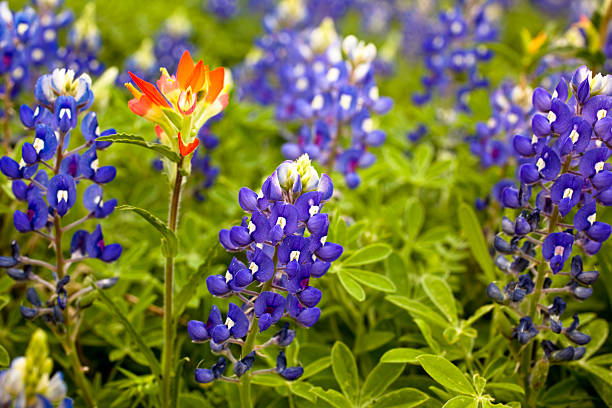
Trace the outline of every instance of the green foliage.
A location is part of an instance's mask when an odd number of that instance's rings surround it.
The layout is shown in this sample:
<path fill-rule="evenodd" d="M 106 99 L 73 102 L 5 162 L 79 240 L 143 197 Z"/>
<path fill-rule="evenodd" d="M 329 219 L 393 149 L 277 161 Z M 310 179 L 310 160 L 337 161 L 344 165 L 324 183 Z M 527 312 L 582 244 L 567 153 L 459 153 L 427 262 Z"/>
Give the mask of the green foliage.
<path fill-rule="evenodd" d="M 511 334 L 519 315 L 510 307 L 491 304 L 485 294 L 488 283 L 502 277 L 492 261 L 490 243 L 504 212 L 493 203 L 486 211 L 474 211 L 474 200 L 486 196 L 497 179 L 514 175 L 514 168 L 482 170 L 464 142 L 478 121 L 490 117 L 489 91 L 482 90 L 470 96 L 473 114 L 458 114 L 449 122 L 449 98 L 434 98 L 431 104 L 416 108 L 410 99 L 426 69 L 417 61 L 398 55 L 393 58 L 395 74 L 378 81 L 381 95 L 392 96 L 396 107 L 376 123 L 388 136 L 384 146 L 372 150 L 378 161 L 360 172 L 363 184 L 356 190 L 348 189 L 340 172 L 315 164 L 319 173 L 328 172 L 334 181 L 336 195 L 325 207 L 331 215 L 328 240 L 343 245 L 344 253 L 323 278 L 309 282 L 322 291 L 320 321 L 312 329 L 299 329 L 296 342 L 286 351 L 290 364 L 304 366 L 304 376 L 291 383 L 272 373 L 252 378 L 255 407 L 366 407 L 370 408 L 531 406 L 551 408 L 612 406 L 612 344 L 609 335 L 612 305 L 612 256 L 607 242 L 596 257 L 585 259 L 585 270 L 599 270 L 600 278 L 589 301 L 568 303 L 567 316 L 579 312 L 582 331 L 592 338 L 581 361 L 550 365 L 534 406 L 526 401 L 531 388 L 521 380 L 513 354 L 520 351 Z M 165 175 L 154 172 L 150 161 L 163 156 L 165 164 L 180 162 L 181 156 L 156 142 L 153 126 L 127 109 L 128 91 L 112 88 L 107 108 L 97 111 L 101 128 L 114 127 L 122 133 L 97 139 L 115 142 L 99 161 L 117 167 L 117 178 L 104 187 L 105 198 L 118 198 L 117 212 L 102 221 L 106 241 L 122 243 L 124 251 L 118 263 L 84 262 L 77 271 L 97 278 L 120 277 L 116 286 L 107 291 L 93 290 L 82 303 L 78 350 L 87 360 L 87 374 L 100 407 L 157 407 L 162 341 L 163 255 L 176 255 L 175 303 L 176 357 L 185 357 L 176 368 L 177 407 L 240 407 L 236 384 L 197 385 L 193 370 L 212 366 L 217 358 L 207 346 L 191 343 L 185 325 L 192 319 L 205 321 L 214 302 L 226 314 L 228 301 L 214 299 L 206 289 L 206 277 L 224 273 L 233 256 L 218 245 L 218 230 L 240 223 L 243 213 L 236 202 L 240 187 L 256 188 L 283 159 L 280 150 L 288 131 L 275 120 L 274 109 L 239 100 L 234 93 L 221 121 L 211 125 L 221 144 L 211 155 L 213 164 L 220 166 L 220 176 L 202 203 L 194 198 L 195 178 L 186 181 L 177 234 L 165 227 L 169 192 Z M 197 53 L 210 67 L 241 64 L 263 30 L 258 17 L 245 15 L 224 22 L 201 10 L 202 1 L 173 3 L 156 0 L 144 4 L 134 0 L 97 0 L 97 20 L 104 43 L 101 57 L 107 66 L 118 66 L 175 11 L 184 11 L 193 25 Z M 504 13 L 502 42 L 487 45 L 496 55 L 484 68 L 494 87 L 506 78 L 517 80 L 545 53 L 550 53 L 565 24 L 539 13 L 527 1 L 519 1 Z M 59 329 L 38 321 L 24 322 L 18 306 L 27 305 L 25 287 L 0 272 L 0 369 L 9 366 L 9 358 L 23 355 L 34 329 L 43 325 L 49 334 L 51 356 L 62 370 L 76 406 L 83 406 L 67 355 L 51 331 Z M 17 208 L 9 180 L 0 179 L 1 255 L 9 255 L 11 239 L 17 239 L 24 255 L 45 259 L 52 251 L 14 230 L 11 216 Z M 339 31 L 367 37 L 380 47 L 387 38 L 363 32 L 363 22 L 353 15 L 338 23 Z M 550 38 L 536 54 L 530 56 L 524 47 L 542 30 Z M 423 141 L 411 144 L 404 135 L 422 122 L 430 129 Z M 274 365 L 275 353 L 260 354 L 255 369 Z M 579 56 L 592 63 L 601 63 L 601 55 L 584 48 Z M 66 224 L 86 215 L 81 203 L 76 204 Z M 542 332 L 532 354 L 542 362 L 541 341 L 549 337 Z M 78 17 L 86 2 L 66 0 Z M 610 223 L 612 211 L 598 213 L 596 219 Z M 553 279 L 567 282 L 568 276 L 556 275 Z M 82 138 L 78 126 L 72 138 Z M 12 129 L 22 132 L 18 119 Z M 22 151 L 17 145 L 13 157 Z"/>

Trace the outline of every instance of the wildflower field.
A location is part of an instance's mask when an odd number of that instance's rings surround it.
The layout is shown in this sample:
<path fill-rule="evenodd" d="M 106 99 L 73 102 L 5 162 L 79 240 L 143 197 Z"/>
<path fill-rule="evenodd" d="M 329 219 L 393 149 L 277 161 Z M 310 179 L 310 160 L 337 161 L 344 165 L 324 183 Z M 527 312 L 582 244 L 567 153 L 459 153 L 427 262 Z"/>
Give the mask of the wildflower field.
<path fill-rule="evenodd" d="M 13 0 L 0 2 L 0 408 L 139 407 L 302 407 L 365 408 L 612 407 L 612 254 L 609 240 L 612 226 L 612 46 L 612 0 L 189 0 L 184 2 L 120 0 Z"/>

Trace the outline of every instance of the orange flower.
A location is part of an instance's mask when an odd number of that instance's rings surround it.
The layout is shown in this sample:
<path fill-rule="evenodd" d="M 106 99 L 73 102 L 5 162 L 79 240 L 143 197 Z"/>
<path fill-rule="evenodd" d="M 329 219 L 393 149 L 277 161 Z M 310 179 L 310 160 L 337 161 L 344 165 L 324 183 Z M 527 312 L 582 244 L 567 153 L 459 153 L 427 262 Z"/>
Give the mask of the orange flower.
<path fill-rule="evenodd" d="M 183 157 L 187 156 L 196 149 L 199 144 L 199 140 L 198 137 L 194 138 L 192 142 L 186 145 L 183 142 L 180 132 L 178 133 L 179 149 L 180 153 Z"/>
<path fill-rule="evenodd" d="M 228 104 L 231 81 L 228 71 L 221 67 L 210 71 L 208 65 L 204 65 L 203 61 L 194 62 L 189 51 L 185 51 L 180 59 L 176 75 L 171 75 L 162 67 L 160 78 L 156 82 L 157 86 L 142 79 L 129 71 L 130 76 L 137 88 L 130 83 L 125 83 L 127 87 L 135 97 L 127 103 L 131 111 L 159 125 L 167 135 L 177 134 L 179 151 L 183 155 L 191 153 L 198 144 L 196 136 L 198 130 L 207 120 L 221 112 Z M 176 140 L 161 140 L 165 144 L 170 144 L 176 150 Z M 186 144 L 182 141 L 179 131 L 183 132 Z M 189 119 L 187 121 L 179 120 L 181 116 Z M 190 129 L 183 128 L 190 125 Z"/>

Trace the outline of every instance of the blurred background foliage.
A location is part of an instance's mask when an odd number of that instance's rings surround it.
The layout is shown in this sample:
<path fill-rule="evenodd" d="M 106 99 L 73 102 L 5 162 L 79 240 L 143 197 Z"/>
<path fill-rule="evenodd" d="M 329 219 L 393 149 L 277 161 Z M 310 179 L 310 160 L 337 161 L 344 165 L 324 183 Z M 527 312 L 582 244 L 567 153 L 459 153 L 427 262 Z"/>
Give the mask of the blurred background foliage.
<path fill-rule="evenodd" d="M 461 114 L 452 128 L 440 120 L 436 102 L 416 109 L 409 97 L 419 86 L 422 65 L 398 56 L 392 76 L 379 79 L 380 94 L 394 98 L 394 110 L 380 118 L 380 127 L 387 132 L 387 143 L 377 151 L 377 164 L 362 172 L 362 185 L 356 190 L 347 189 L 339 174 L 332 174 L 339 197 L 326 206 L 332 223 L 329 239 L 345 246 L 343 258 L 319 283 L 323 292 L 321 321 L 312 329 L 298 331 L 298 338 L 288 352 L 289 359 L 307 366 L 305 378 L 294 384 L 265 379 L 257 388 L 258 406 L 286 407 L 288 397 L 294 406 L 324 406 L 323 399 L 302 398 L 302 394 L 316 394 L 307 387 L 294 386 L 307 380 L 310 386 L 338 390 L 329 355 L 336 340 L 347 345 L 356 359 L 359 378 L 362 384 L 385 353 L 397 348 L 418 349 L 446 357 L 471 376 L 478 373 L 492 383 L 513 383 L 514 361 L 503 358 L 500 342 L 507 341 L 497 334 L 485 288 L 498 273 L 490 260 L 477 260 L 469 250 L 468 240 L 480 231 L 461 226 L 457 210 L 463 202 L 472 207 L 477 197 L 485 196 L 500 176 L 500 168 L 483 171 L 463 140 L 478 120 L 486 120 L 490 113 L 487 91 L 474 92 L 469 102 L 474 114 Z M 190 343 L 185 326 L 188 319 L 205 319 L 213 302 L 204 284 L 206 276 L 223 272 L 232 257 L 218 244 L 218 230 L 241 222 L 237 194 L 241 186 L 257 187 L 283 158 L 279 150 L 284 138 L 271 109 L 231 99 L 223 120 L 211 126 L 221 143 L 211 156 L 222 172 L 202 203 L 187 195 L 181 211 L 176 283 L 179 302 L 186 302 L 179 324 L 178 355 L 190 357 L 183 370 L 182 407 L 238 406 L 233 384 L 221 383 L 203 387 L 193 381 L 193 370 L 203 360 L 208 367 L 215 358 L 206 347 Z M 100 58 L 108 66 L 122 67 L 123 61 L 173 13 L 182 11 L 193 24 L 193 42 L 200 48 L 196 56 L 212 66 L 233 66 L 241 62 L 263 30 L 258 16 L 244 14 L 224 22 L 203 11 L 203 1 L 170 2 L 157 0 L 100 0 L 96 3 L 96 19 L 104 40 Z M 128 212 L 117 212 L 103 223 L 107 241 L 121 243 L 125 251 L 119 261 L 107 266 L 91 260 L 83 264 L 99 277 L 120 276 L 118 284 L 107 293 L 158 356 L 161 345 L 161 317 L 163 264 L 156 232 L 145 221 Z M 80 346 L 90 368 L 101 407 L 148 406 L 154 392 L 148 364 L 122 326 L 101 302 L 95 302 L 84 317 Z M 152 168 L 153 154 L 141 148 L 116 144 L 105 153 L 104 161 L 117 167 L 117 179 L 106 187 L 106 195 L 124 203 L 148 209 L 164 220 L 169 192 L 163 175 Z M 605 335 L 612 317 L 612 258 L 608 242 L 596 258 L 602 274 L 591 300 L 572 303 L 569 315 L 582 310 L 594 313 L 580 320 L 598 322 L 590 330 L 600 330 L 600 342 L 594 341 L 588 348 L 599 346 L 598 355 L 612 353 L 612 345 Z M 22 354 L 38 322 L 25 322 L 17 311 L 26 290 L 4 274 L 0 276 L 0 341 L 13 357 Z M 602 395 L 595 391 L 584 372 L 565 366 L 552 369 L 542 406 L 602 406 Z M 540 14 L 527 2 L 519 2 L 504 14 L 502 45 L 514 50 L 524 28 L 534 35 L 543 29 L 561 30 L 560 23 Z M 107 107 L 98 111 L 101 126 L 154 139 L 153 127 L 127 110 L 128 92 L 114 87 Z M 423 407 L 440 407 L 449 395 L 415 363 L 406 367 L 390 389 L 417 388 L 429 396 Z M 10 182 L 3 178 L 0 202 L 2 254 L 9 252 L 11 239 L 18 239 L 25 253 L 36 244 L 12 230 L 12 214 L 18 206 L 9 198 Z M 485 68 L 494 85 L 506 78 L 517 80 L 522 72 L 498 54 Z M 380 46 L 386 38 L 361 33 L 359 16 L 351 14 L 336 27 L 341 34 L 356 33 Z M 486 392 L 505 402 L 520 400 L 520 393 L 510 387 L 488 387 Z M 426 138 L 414 145 L 405 134 L 421 121 L 431 128 Z M 353 254 L 372 245 L 378 256 L 366 264 L 346 262 Z M 480 222 L 491 235 L 499 229 L 499 219 L 480 212 Z M 51 345 L 52 356 L 59 365 L 68 364 L 56 343 Z M 67 0 L 66 5 L 78 15 L 87 1 Z M 70 217 L 80 218 L 86 211 L 77 205 Z M 20 8 L 25 1 L 8 1 L 12 9 Z M 381 275 L 381 279 L 371 280 L 363 271 Z M 438 294 L 450 292 L 441 305 Z M 609 210 L 602 219 L 610 221 Z M 437 296 L 430 288 L 440 288 Z"/>

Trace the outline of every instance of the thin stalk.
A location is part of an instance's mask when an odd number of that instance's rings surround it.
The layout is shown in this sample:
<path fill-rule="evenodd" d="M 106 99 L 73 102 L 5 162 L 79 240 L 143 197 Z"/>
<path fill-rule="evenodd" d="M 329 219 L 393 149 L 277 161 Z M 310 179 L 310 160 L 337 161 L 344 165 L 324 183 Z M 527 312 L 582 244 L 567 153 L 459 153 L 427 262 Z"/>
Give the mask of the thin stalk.
<path fill-rule="evenodd" d="M 70 359 L 75 381 L 82 394 L 85 403 L 88 408 L 95 408 L 97 405 L 92 394 L 89 382 L 86 377 L 76 347 L 76 340 L 80 324 L 79 322 L 72 327 L 73 335 L 70 335 L 70 313 L 66 313 L 65 320 L 65 324 L 67 328 L 65 335 L 61 337 L 62 344 L 67 355 Z M 55 236 L 51 237 L 56 256 L 56 264 L 54 268 L 59 280 L 65 276 L 67 264 L 63 255 L 63 249 L 62 240 L 64 231 L 61 222 L 61 218 L 55 210 L 53 217 Z M 53 171 L 56 176 L 59 173 L 63 157 L 63 146 L 66 134 L 61 132 L 59 140 L 59 144 L 57 148 L 55 165 Z"/>
<path fill-rule="evenodd" d="M 529 343 L 523 353 L 521 363 L 522 380 L 526 394 L 527 406 L 535 406 L 539 392 L 530 386 L 529 381 L 531 374 L 531 364 L 534 351 L 535 340 Z M 544 282 L 547 274 L 547 264 L 543 259 L 540 253 L 539 260 L 539 264 L 536 276 L 535 287 L 534 293 L 530 298 L 528 310 L 528 316 L 534 317 L 537 311 L 538 306 L 541 302 L 541 297 L 546 295 L 543 291 Z M 553 233 L 556 229 L 561 219 L 558 206 L 555 204 L 548 226 L 547 234 Z M 566 158 L 562 166 L 561 174 L 567 173 L 571 165 L 572 159 L 571 152 Z"/>
<path fill-rule="evenodd" d="M 609 23 L 612 18 L 612 1 L 609 0 L 606 9 L 605 13 L 602 18 L 600 25 L 599 34 L 599 40 L 601 48 L 606 43 L 606 39 L 608 32 Z"/>
<path fill-rule="evenodd" d="M 254 373 L 247 372 L 241 377 L 239 389 L 240 394 L 241 408 L 249 408 L 253 407 L 253 404 L 251 392 L 251 377 Z M 241 348 L 241 358 L 245 357 L 254 350 L 257 333 L 257 327 L 255 324 L 255 318 L 253 314 L 253 320 L 246 339 Z M 276 268 L 278 258 L 277 255 L 277 249 L 276 246 L 273 258 L 273 262 L 275 269 L 273 277 L 263 285 L 260 293 L 271 289 L 273 281 L 277 271 Z"/>
<path fill-rule="evenodd" d="M 10 140 L 11 136 L 10 127 L 10 119 L 12 112 L 12 105 L 10 97 L 10 93 L 12 88 L 12 85 L 10 79 L 10 77 L 7 73 L 5 76 L 5 87 L 3 97 L 4 107 L 3 128 L 4 132 L 3 139 L 3 145 L 5 153 L 8 153 L 10 149 Z"/>
<path fill-rule="evenodd" d="M 174 262 L 175 256 L 171 254 L 166 255 L 164 278 L 164 305 L 163 326 L 164 340 L 162 354 L 162 363 L 163 367 L 162 378 L 162 400 L 164 407 L 170 408 L 171 404 L 173 360 L 174 352 L 174 320 L 173 315 L 174 267 Z M 183 177 L 180 171 L 182 165 L 182 161 L 177 164 L 175 171 L 175 178 L 171 195 L 168 219 L 168 227 L 172 232 L 176 232 L 177 228 Z"/>
<path fill-rule="evenodd" d="M 89 382 L 85 377 L 84 370 L 79 358 L 75 343 L 72 337 L 66 332 L 65 347 L 67 347 L 66 352 L 69 355 L 74 375 L 75 381 L 81 393 L 87 407 L 93 408 L 97 406 L 93 398 Z"/>

